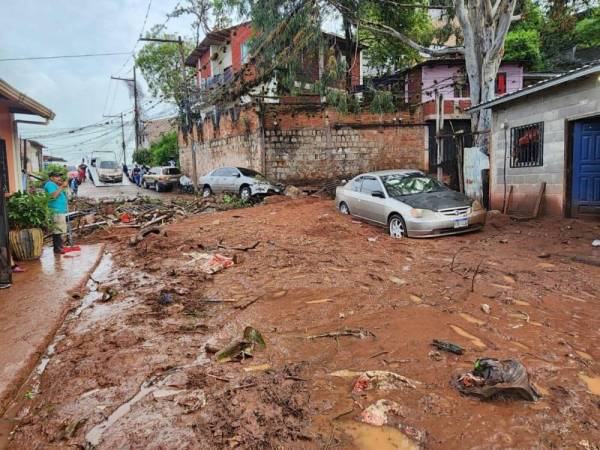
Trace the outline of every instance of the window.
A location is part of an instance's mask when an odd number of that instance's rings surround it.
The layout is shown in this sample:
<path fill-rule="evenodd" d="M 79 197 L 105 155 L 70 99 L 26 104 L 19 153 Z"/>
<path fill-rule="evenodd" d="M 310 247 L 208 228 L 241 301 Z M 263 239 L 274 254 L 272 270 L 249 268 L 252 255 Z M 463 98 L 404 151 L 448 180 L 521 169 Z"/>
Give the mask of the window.
<path fill-rule="evenodd" d="M 244 64 L 248 62 L 249 52 L 249 45 L 248 41 L 243 42 L 240 47 L 241 49 L 241 63 Z"/>
<path fill-rule="evenodd" d="M 470 88 L 468 80 L 466 76 L 461 74 L 455 78 L 454 87 L 454 98 L 470 98 Z"/>
<path fill-rule="evenodd" d="M 507 90 L 507 75 L 505 72 L 501 72 L 497 74 L 495 86 L 495 91 L 496 95 L 501 95 L 506 94 Z"/>
<path fill-rule="evenodd" d="M 119 167 L 117 162 L 115 161 L 101 161 L 99 165 L 99 168 L 102 169 L 118 169 Z"/>
<path fill-rule="evenodd" d="M 361 192 L 366 194 L 371 195 L 372 192 L 377 191 L 382 191 L 381 185 L 380 185 L 379 181 L 375 178 L 369 177 L 365 177 L 363 183 L 362 182 Z"/>
<path fill-rule="evenodd" d="M 168 168 L 163 168 L 162 171 L 164 175 L 177 175 L 181 174 L 180 170 L 178 168 L 172 167 L 166 167 Z"/>
<path fill-rule="evenodd" d="M 211 176 L 226 176 L 227 170 L 226 168 L 221 168 L 212 172 Z"/>
<path fill-rule="evenodd" d="M 237 169 L 233 168 L 226 168 L 222 170 L 226 171 L 220 176 L 232 177 L 235 177 L 239 175 L 239 173 Z"/>
<path fill-rule="evenodd" d="M 350 189 L 355 192 L 360 192 L 361 188 L 362 180 L 363 182 L 363 177 L 359 177 L 350 182 Z"/>
<path fill-rule="evenodd" d="M 510 167 L 514 168 L 521 167 L 543 166 L 543 122 L 533 124 L 511 128 L 511 154 Z"/>

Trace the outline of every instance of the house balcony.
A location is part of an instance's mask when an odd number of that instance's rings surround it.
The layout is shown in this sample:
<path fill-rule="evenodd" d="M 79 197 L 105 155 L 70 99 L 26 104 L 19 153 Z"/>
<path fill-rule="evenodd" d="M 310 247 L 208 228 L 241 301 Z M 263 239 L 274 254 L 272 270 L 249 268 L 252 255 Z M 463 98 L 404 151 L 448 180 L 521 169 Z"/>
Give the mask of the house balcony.
<path fill-rule="evenodd" d="M 233 69 L 231 66 L 224 69 L 223 73 L 212 76 L 201 80 L 200 87 L 201 90 L 207 90 L 223 85 L 231 83 L 234 75 Z"/>

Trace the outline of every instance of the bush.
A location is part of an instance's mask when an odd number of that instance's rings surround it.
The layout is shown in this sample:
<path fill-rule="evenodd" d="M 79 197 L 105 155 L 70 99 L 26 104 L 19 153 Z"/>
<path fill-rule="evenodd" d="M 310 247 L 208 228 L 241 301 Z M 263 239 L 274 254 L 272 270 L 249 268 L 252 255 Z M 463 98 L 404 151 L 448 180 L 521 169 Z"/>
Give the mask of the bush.
<path fill-rule="evenodd" d="M 522 30 L 512 31 L 507 34 L 504 47 L 505 51 L 504 59 L 508 61 L 515 61 L 524 62 L 528 69 L 533 70 L 539 70 L 543 68 L 541 51 L 540 50 L 541 42 L 539 32 L 533 29 L 528 30 Z"/>
<path fill-rule="evenodd" d="M 17 192 L 8 198 L 7 208 L 9 228 L 17 230 L 33 228 L 49 229 L 53 221 L 53 214 L 48 205 L 50 198 L 47 194 Z"/>
<path fill-rule="evenodd" d="M 176 131 L 172 131 L 162 135 L 159 140 L 152 142 L 149 149 L 139 149 L 134 152 L 133 157 L 133 161 L 141 165 L 156 166 L 164 166 L 168 165 L 169 161 L 173 160 L 177 162 L 179 161 L 179 154 L 178 137 Z"/>

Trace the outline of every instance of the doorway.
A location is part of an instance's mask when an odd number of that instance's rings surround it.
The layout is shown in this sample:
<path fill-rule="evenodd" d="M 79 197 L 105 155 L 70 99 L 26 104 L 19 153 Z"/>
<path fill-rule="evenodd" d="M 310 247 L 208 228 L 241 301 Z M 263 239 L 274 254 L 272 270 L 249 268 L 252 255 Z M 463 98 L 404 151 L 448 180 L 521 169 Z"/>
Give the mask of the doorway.
<path fill-rule="evenodd" d="M 11 284 L 11 271 L 9 254 L 8 227 L 5 194 L 9 192 L 8 179 L 8 168 L 7 161 L 6 144 L 4 140 L 0 139 L 0 284 Z"/>
<path fill-rule="evenodd" d="M 573 130 L 573 147 L 571 193 L 571 213 L 573 217 L 589 215 L 600 215 L 600 118 L 574 121 Z"/>

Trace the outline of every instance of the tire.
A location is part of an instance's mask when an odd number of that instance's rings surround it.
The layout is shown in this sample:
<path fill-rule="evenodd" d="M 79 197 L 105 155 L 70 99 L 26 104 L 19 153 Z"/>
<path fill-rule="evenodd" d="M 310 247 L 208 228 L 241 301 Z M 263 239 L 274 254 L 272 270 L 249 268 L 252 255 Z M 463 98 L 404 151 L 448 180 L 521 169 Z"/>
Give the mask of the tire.
<path fill-rule="evenodd" d="M 209 188 L 211 187 L 207 185 L 203 187 L 202 192 L 202 197 L 205 198 L 210 197 L 213 193 L 211 188 Z"/>
<path fill-rule="evenodd" d="M 350 213 L 350 211 L 348 206 L 345 202 L 341 201 L 338 208 L 340 213 L 345 215 L 349 215 Z"/>
<path fill-rule="evenodd" d="M 400 239 L 407 236 L 407 231 L 405 222 L 401 215 L 397 214 L 392 214 L 388 220 L 388 232 L 390 237 Z"/>
<path fill-rule="evenodd" d="M 252 195 L 250 188 L 247 186 L 242 186 L 239 193 L 240 197 L 243 201 L 248 201 L 251 199 Z"/>

